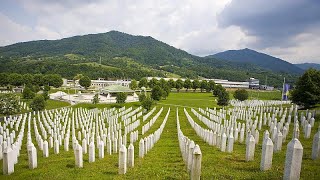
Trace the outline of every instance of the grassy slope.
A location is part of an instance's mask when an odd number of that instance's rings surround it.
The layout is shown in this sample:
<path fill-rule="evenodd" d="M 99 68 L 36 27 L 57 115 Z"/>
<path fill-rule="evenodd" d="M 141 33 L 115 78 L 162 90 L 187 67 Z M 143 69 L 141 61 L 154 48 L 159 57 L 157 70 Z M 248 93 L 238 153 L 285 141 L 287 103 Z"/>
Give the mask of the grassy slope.
<path fill-rule="evenodd" d="M 118 154 L 107 155 L 101 160 L 98 159 L 98 151 L 96 148 L 96 162 L 92 163 L 88 163 L 88 154 L 84 155 L 84 168 L 80 169 L 74 168 L 74 155 L 72 150 L 65 152 L 61 146 L 59 155 L 53 154 L 53 149 L 50 149 L 50 154 L 49 158 L 42 158 L 42 151 L 37 150 L 38 156 L 38 168 L 33 170 L 28 170 L 28 159 L 26 151 L 26 135 L 23 144 L 19 163 L 15 165 L 15 172 L 9 176 L 4 176 L 0 173 L 0 179 L 66 179 L 189 179 L 181 156 L 177 137 L 175 112 L 177 111 L 175 105 L 181 106 L 202 107 L 202 108 L 215 106 L 215 102 L 210 93 L 172 93 L 167 99 L 158 103 L 156 112 L 152 114 L 148 120 L 152 118 L 160 108 L 160 106 L 165 106 L 164 110 L 156 122 L 144 136 L 146 136 L 156 130 L 162 122 L 169 106 L 171 107 L 171 112 L 161 138 L 143 159 L 138 158 L 138 142 L 134 143 L 135 149 L 135 168 L 128 168 L 127 175 L 118 175 Z M 264 172 L 259 171 L 261 151 L 261 147 L 263 131 L 260 132 L 260 144 L 256 146 L 255 161 L 251 162 L 245 162 L 245 146 L 235 142 L 233 154 L 220 152 L 216 147 L 210 146 L 204 142 L 197 136 L 184 115 L 183 108 L 179 106 L 179 112 L 181 128 L 184 134 L 200 145 L 203 154 L 202 167 L 202 179 L 209 179 L 281 179 L 283 174 L 286 144 L 292 133 L 290 132 L 281 152 L 274 154 L 272 170 Z M 304 149 L 301 179 L 320 179 L 320 173 L 317 168 L 320 166 L 320 160 L 314 161 L 310 159 L 311 152 L 312 139 L 304 140 L 302 133 L 300 133 L 300 139 Z M 207 127 L 198 120 L 188 108 L 189 113 L 197 123 L 203 127 Z M 94 108 L 96 106 L 89 104 L 80 104 L 76 107 Z M 114 106 L 112 105 L 99 105 L 97 107 L 101 108 Z M 126 106 L 138 106 L 138 103 L 126 104 Z M 317 120 L 316 127 L 319 125 L 319 117 Z M 2 167 L 2 159 L 0 162 L 0 170 Z M 313 128 L 312 137 L 315 132 L 315 128 Z M 34 133 L 32 130 L 32 135 L 34 138 Z M 141 125 L 138 129 L 141 131 Z M 141 134 L 139 134 L 139 139 L 141 138 Z"/>

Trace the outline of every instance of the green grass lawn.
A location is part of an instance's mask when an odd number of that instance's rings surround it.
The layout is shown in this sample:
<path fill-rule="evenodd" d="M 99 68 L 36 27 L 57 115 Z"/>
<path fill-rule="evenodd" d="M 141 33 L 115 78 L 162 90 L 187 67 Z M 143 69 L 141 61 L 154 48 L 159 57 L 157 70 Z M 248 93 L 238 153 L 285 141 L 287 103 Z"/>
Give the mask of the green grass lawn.
<path fill-rule="evenodd" d="M 186 92 L 174 93 L 172 92 L 166 100 L 162 100 L 157 103 L 160 105 L 169 105 L 181 107 L 211 107 L 209 108 L 217 107 L 216 97 L 213 96 L 212 93 L 200 93 Z"/>
<path fill-rule="evenodd" d="M 31 170 L 28 169 L 28 158 L 26 148 L 26 134 L 24 138 L 19 162 L 15 166 L 15 172 L 9 176 L 5 176 L 0 173 L 0 179 L 153 179 L 189 179 L 185 164 L 182 159 L 178 142 L 176 123 L 176 112 L 178 107 L 180 120 L 181 129 L 185 135 L 199 144 L 202 152 L 202 179 L 282 179 L 285 159 L 286 146 L 292 135 L 292 124 L 286 141 L 282 147 L 282 151 L 278 153 L 274 153 L 272 170 L 262 172 L 260 170 L 261 146 L 263 133 L 266 128 L 265 126 L 260 132 L 260 140 L 258 145 L 256 145 L 255 160 L 251 162 L 245 162 L 245 144 L 235 143 L 233 153 L 221 152 L 218 148 L 208 145 L 197 135 L 190 125 L 183 111 L 185 106 L 195 122 L 207 129 L 206 125 L 196 118 L 190 110 L 190 107 L 199 108 L 214 107 L 218 107 L 215 100 L 211 93 L 205 93 L 182 92 L 178 93 L 171 93 L 168 98 L 157 103 L 157 110 L 149 117 L 147 121 L 141 123 L 137 129 L 139 130 L 139 140 L 134 143 L 135 151 L 135 168 L 127 168 L 127 174 L 123 175 L 118 175 L 118 154 L 107 155 L 105 149 L 105 159 L 98 159 L 98 150 L 96 147 L 96 162 L 92 163 L 88 163 L 88 154 L 84 154 L 84 169 L 75 168 L 75 163 L 73 151 L 70 143 L 70 148 L 69 152 L 65 152 L 62 145 L 60 148 L 60 154 L 54 154 L 51 147 L 48 158 L 43 158 L 42 153 L 36 144 L 32 120 L 31 125 L 31 131 L 33 139 L 37 149 L 38 165 L 37 169 Z M 303 139 L 303 134 L 301 129 L 300 134 L 300 140 L 304 148 L 303 159 L 301 174 L 301 179 L 320 179 L 320 159 L 316 160 L 311 160 L 311 156 L 312 138 L 308 139 Z M 171 112 L 160 139 L 144 158 L 138 158 L 139 147 L 139 141 L 141 137 L 145 137 L 159 128 L 170 106 Z M 104 108 L 121 107 L 123 106 L 137 108 L 141 104 L 138 102 L 134 103 L 126 103 L 122 105 L 108 104 L 99 104 L 95 105 L 87 103 L 77 104 L 72 108 Z M 146 134 L 141 135 L 141 127 L 155 115 L 159 111 L 162 106 L 164 109 L 160 116 Z M 259 98 L 266 99 L 273 99 L 278 97 L 278 92 L 259 92 Z M 70 105 L 67 103 L 49 100 L 46 108 L 55 108 Z M 312 137 L 316 132 L 316 128 L 320 125 L 318 116 L 315 127 L 312 130 Z M 2 169 L 2 160 L 0 160 L 0 169 Z M 27 124 L 26 126 L 25 133 L 27 132 Z M 252 91 L 253 94 L 257 93 Z M 127 138 L 129 140 L 129 134 Z"/>
<path fill-rule="evenodd" d="M 253 99 L 268 100 L 281 100 L 282 96 L 282 92 L 278 90 L 271 91 L 259 90 L 247 90 L 249 95 L 249 99 Z M 230 94 L 230 98 L 234 99 L 233 96 L 235 89 L 230 89 L 228 90 Z"/>

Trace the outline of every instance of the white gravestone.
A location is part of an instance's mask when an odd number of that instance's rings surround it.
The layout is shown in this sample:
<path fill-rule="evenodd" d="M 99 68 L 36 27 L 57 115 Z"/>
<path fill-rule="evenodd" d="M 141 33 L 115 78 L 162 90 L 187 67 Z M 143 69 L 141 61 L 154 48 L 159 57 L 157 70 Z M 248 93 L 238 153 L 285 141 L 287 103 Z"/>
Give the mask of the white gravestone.
<path fill-rule="evenodd" d="M 299 140 L 295 138 L 291 140 L 287 146 L 287 149 L 285 163 L 284 174 L 283 178 L 284 180 L 288 180 L 299 179 L 300 177 L 301 166 L 302 162 L 303 152 L 303 148 Z"/>

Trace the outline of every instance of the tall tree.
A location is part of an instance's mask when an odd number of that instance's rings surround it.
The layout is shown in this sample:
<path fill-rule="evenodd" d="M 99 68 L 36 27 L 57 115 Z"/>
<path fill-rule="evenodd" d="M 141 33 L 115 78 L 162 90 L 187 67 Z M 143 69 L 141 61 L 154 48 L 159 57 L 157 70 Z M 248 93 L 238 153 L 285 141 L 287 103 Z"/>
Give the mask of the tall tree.
<path fill-rule="evenodd" d="M 159 101 L 161 99 L 163 92 L 163 90 L 159 87 L 161 86 L 156 85 L 151 91 L 151 98 L 154 100 Z"/>
<path fill-rule="evenodd" d="M 221 106 L 227 106 L 228 105 L 229 97 L 229 93 L 224 89 L 218 97 L 218 103 L 217 104 Z"/>
<path fill-rule="evenodd" d="M 225 91 L 225 88 L 220 84 L 219 84 L 215 86 L 213 93 L 214 96 L 219 96 L 224 89 Z"/>
<path fill-rule="evenodd" d="M 141 103 L 142 107 L 148 111 L 149 111 L 154 103 L 152 99 L 150 97 L 146 97 Z"/>
<path fill-rule="evenodd" d="M 183 89 L 184 83 L 181 79 L 178 79 L 175 84 L 176 84 L 177 93 L 178 92 L 179 92 L 182 87 Z"/>
<path fill-rule="evenodd" d="M 30 89 L 27 85 L 24 89 L 22 94 L 24 99 L 32 99 L 35 97 L 35 93 L 31 90 L 33 89 Z"/>
<path fill-rule="evenodd" d="M 45 84 L 58 88 L 58 87 L 62 86 L 63 82 L 62 77 L 60 75 L 56 74 L 48 74 L 43 77 L 44 83 Z"/>
<path fill-rule="evenodd" d="M 196 90 L 197 89 L 200 87 L 200 83 L 198 79 L 195 79 L 192 83 L 192 89 L 193 87 L 195 93 Z"/>
<path fill-rule="evenodd" d="M 23 77 L 23 83 L 26 84 L 33 84 L 34 78 L 35 77 L 31 74 L 27 73 L 28 74 L 24 74 Z"/>
<path fill-rule="evenodd" d="M 123 92 L 120 92 L 116 94 L 116 103 L 122 104 L 123 102 L 124 104 L 127 98 L 127 94 Z"/>
<path fill-rule="evenodd" d="M 165 79 L 161 78 L 158 83 L 161 88 L 164 89 L 167 85 L 167 81 Z"/>
<path fill-rule="evenodd" d="M 162 98 L 165 99 L 168 97 L 170 92 L 171 92 L 171 87 L 170 89 L 169 85 L 165 85 L 162 89 L 163 90 L 162 93 Z"/>
<path fill-rule="evenodd" d="M 85 88 L 86 90 L 89 86 L 90 88 L 91 83 L 91 79 L 87 76 L 83 76 L 79 81 L 79 84 Z"/>
<path fill-rule="evenodd" d="M 9 75 L 6 73 L 0 73 L 0 86 L 7 86 L 9 83 L 9 78 L 8 80 Z"/>
<path fill-rule="evenodd" d="M 171 88 L 175 88 L 176 85 L 174 80 L 173 79 L 169 79 L 168 84 L 170 88 L 171 90 Z"/>
<path fill-rule="evenodd" d="M 192 83 L 190 79 L 186 79 L 184 83 L 184 89 L 185 87 L 187 92 L 191 87 L 192 89 Z"/>
<path fill-rule="evenodd" d="M 310 69 L 306 71 L 305 72 L 298 80 L 295 87 L 291 92 L 291 98 L 294 103 L 304 106 L 305 108 L 309 108 L 312 107 L 317 104 L 320 103 L 320 71 L 318 71 L 314 69 Z"/>
<path fill-rule="evenodd" d="M 207 89 L 208 84 L 206 80 L 202 80 L 200 86 L 201 92 L 203 92 L 203 90 Z"/>
<path fill-rule="evenodd" d="M 8 78 L 9 80 L 9 84 L 13 85 L 14 86 L 19 86 L 23 85 L 23 76 L 20 74 L 15 73 L 11 73 Z"/>
<path fill-rule="evenodd" d="M 141 78 L 139 81 L 139 85 L 138 83 L 139 88 L 145 87 L 146 89 L 148 85 L 148 83 L 147 78 L 143 77 L 145 78 Z"/>
<path fill-rule="evenodd" d="M 148 85 L 151 89 L 155 87 L 155 86 L 159 84 L 158 80 L 156 78 L 152 78 L 148 83 Z"/>
<path fill-rule="evenodd" d="M 138 86 L 137 81 L 133 79 L 132 78 L 130 85 L 129 85 L 132 90 L 136 90 Z"/>
<path fill-rule="evenodd" d="M 142 102 L 145 98 L 146 100 L 147 95 L 146 97 L 145 93 L 140 93 L 139 96 L 139 102 Z"/>
<path fill-rule="evenodd" d="M 46 102 L 45 101 L 44 97 L 42 95 L 38 95 L 36 96 L 35 96 L 30 104 L 30 108 L 35 111 L 39 111 L 44 110 Z"/>
<path fill-rule="evenodd" d="M 44 85 L 44 75 L 40 74 L 35 74 L 33 77 L 33 84 L 36 85 L 40 86 Z M 47 83 L 46 85 L 48 85 Z"/>
<path fill-rule="evenodd" d="M 209 80 L 207 90 L 207 92 L 213 91 L 215 86 L 215 82 L 213 80 Z"/>

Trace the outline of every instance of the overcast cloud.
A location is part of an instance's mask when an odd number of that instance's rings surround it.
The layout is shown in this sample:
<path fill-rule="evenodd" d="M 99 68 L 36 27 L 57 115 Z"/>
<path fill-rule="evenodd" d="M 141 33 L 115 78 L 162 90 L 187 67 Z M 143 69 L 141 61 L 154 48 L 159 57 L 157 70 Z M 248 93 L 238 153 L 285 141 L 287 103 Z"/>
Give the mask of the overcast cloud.
<path fill-rule="evenodd" d="M 136 35 L 150 36 L 195 55 L 203 56 L 231 49 L 241 49 L 247 47 L 279 57 L 291 62 L 315 62 L 320 63 L 320 1 L 313 0 L 196 0 L 81 0 L 0 0 L 0 46 L 12 44 L 17 42 L 44 39 L 58 39 L 78 35 L 106 32 L 112 30 L 116 30 Z"/>

